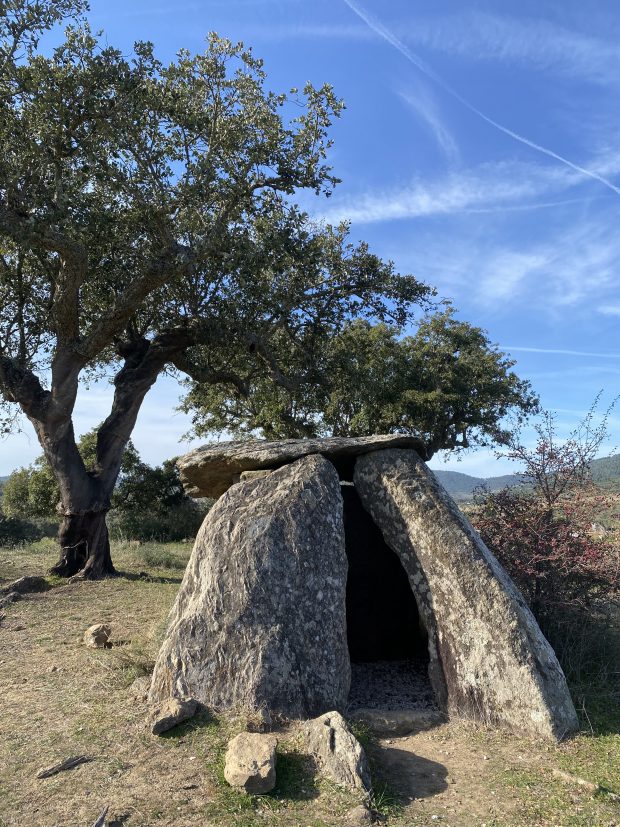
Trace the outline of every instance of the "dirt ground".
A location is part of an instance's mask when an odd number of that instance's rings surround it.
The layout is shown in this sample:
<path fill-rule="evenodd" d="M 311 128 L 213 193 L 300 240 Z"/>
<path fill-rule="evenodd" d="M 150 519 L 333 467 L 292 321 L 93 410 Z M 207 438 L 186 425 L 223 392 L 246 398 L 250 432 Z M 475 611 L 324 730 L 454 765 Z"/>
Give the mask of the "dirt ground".
<path fill-rule="evenodd" d="M 114 552 L 123 576 L 95 583 L 61 584 L 4 608 L 0 629 L 0 827 L 91 827 L 107 805 L 107 827 L 186 827 L 278 825 L 285 827 L 336 827 L 349 824 L 347 813 L 357 800 L 320 778 L 303 752 L 293 728 L 281 734 L 278 785 L 273 794 L 259 799 L 241 795 L 228 788 L 222 780 L 222 755 L 227 740 L 243 723 L 201 717 L 163 737 L 151 736 L 145 726 L 146 707 L 131 691 L 132 680 L 150 670 L 183 570 L 144 562 L 144 550 L 126 547 Z M 455 721 L 403 738 L 371 739 L 367 746 L 373 767 L 376 811 L 387 825 L 444 825 L 448 827 L 535 825 L 554 827 L 620 827 L 620 804 L 608 791 L 620 793 L 620 738 L 616 731 L 585 732 L 559 746 L 481 728 L 469 722 Z M 21 551 L 0 550 L 0 584 L 24 574 L 43 574 L 53 557 L 53 548 L 45 543 Z M 94 622 L 111 623 L 113 648 L 91 651 L 81 643 L 83 631 Z M 93 760 L 44 780 L 36 777 L 40 770 L 77 754 Z M 600 792 L 552 774 L 557 769 L 601 786 Z"/>

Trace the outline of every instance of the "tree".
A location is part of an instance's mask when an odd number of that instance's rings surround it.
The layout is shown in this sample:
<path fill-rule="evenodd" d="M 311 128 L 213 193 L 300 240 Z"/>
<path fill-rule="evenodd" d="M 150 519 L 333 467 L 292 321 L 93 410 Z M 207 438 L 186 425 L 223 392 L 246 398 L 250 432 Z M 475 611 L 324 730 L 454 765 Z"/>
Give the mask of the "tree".
<path fill-rule="evenodd" d="M 245 389 L 247 373 L 256 371 L 282 389 L 305 383 L 325 342 L 349 319 L 361 316 L 402 326 L 416 305 L 427 303 L 432 291 L 347 239 L 347 227 L 315 227 L 291 200 L 299 188 L 329 195 L 336 181 L 325 161 L 330 123 L 343 109 L 329 85 L 277 95 L 267 90 L 262 64 L 250 51 L 211 34 L 204 54 L 181 52 L 170 66 L 157 60 L 151 43 L 136 43 L 130 58 L 99 41 L 86 24 L 83 0 L 4 0 L 0 20 L 0 393 L 9 410 L 20 409 L 32 424 L 59 488 L 62 513 L 58 575 L 94 577 L 113 572 L 105 517 L 127 443 L 145 395 L 164 371 L 187 376 L 204 384 Z M 115 396 L 110 414 L 98 430 L 95 462 L 88 468 L 76 447 L 72 418 L 80 378 L 111 374 Z M 48 57 L 38 49 L 39 36 L 63 19 L 71 22 L 63 41 Z M 297 375 L 277 359 L 282 340 L 296 353 Z"/>
<path fill-rule="evenodd" d="M 405 433 L 417 435 L 425 442 L 428 460 L 438 449 L 463 450 L 475 444 L 506 443 L 511 433 L 504 422 L 508 414 L 513 414 L 512 428 L 538 407 L 530 386 L 510 370 L 515 363 L 494 347 L 483 330 L 456 319 L 451 307 L 422 319 L 414 336 L 400 337 L 398 328 L 384 324 L 373 325 L 363 319 L 347 323 L 341 332 L 331 338 L 316 362 L 311 381 L 288 388 L 275 386 L 260 375 L 249 378 L 244 389 L 194 384 L 184 402 L 185 411 L 194 410 L 194 428 L 197 435 L 224 430 L 246 435 L 258 430 L 268 438 L 326 435 L 357 436 L 379 433 Z M 282 360 L 291 365 L 296 354 L 283 342 Z"/>
<path fill-rule="evenodd" d="M 44 454 L 29 467 L 16 470 L 7 479 L 2 492 L 2 511 L 11 518 L 57 520 L 59 515 L 59 507 L 62 508 L 60 489 Z M 133 444 L 129 441 L 123 454 L 120 468 L 121 482 L 128 478 L 134 478 L 144 466 Z M 90 468 L 95 464 L 96 458 L 98 429 L 96 428 L 81 436 L 77 444 L 77 448 L 85 467 Z"/>
<path fill-rule="evenodd" d="M 588 608 L 595 601 L 617 592 L 620 585 L 620 559 L 615 548 L 602 537 L 593 536 L 591 524 L 598 511 L 611 508 L 612 502 L 592 483 L 590 465 L 607 434 L 607 413 L 598 425 L 594 424 L 595 405 L 584 420 L 565 442 L 558 438 L 554 415 L 546 412 L 536 426 L 537 440 L 534 448 L 526 447 L 515 435 L 505 455 L 518 461 L 524 469 L 523 485 L 498 492 L 481 494 L 473 520 L 484 541 L 507 569 L 521 590 L 545 632 L 552 635 L 559 611 Z"/>

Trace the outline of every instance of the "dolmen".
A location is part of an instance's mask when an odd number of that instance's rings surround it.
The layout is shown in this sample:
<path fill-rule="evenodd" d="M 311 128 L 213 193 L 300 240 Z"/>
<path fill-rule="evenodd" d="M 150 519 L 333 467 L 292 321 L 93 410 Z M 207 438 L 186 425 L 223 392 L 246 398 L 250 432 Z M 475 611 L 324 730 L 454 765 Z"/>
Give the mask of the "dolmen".
<path fill-rule="evenodd" d="M 256 712 L 268 721 L 280 718 L 305 719 L 333 710 L 346 711 L 351 677 L 350 659 L 395 659 L 416 641 L 425 649 L 430 681 L 438 704 L 445 713 L 505 727 L 521 733 L 559 740 L 577 729 L 578 722 L 561 667 L 518 590 L 424 462 L 424 446 L 416 438 L 398 436 L 306 440 L 240 441 L 203 446 L 177 461 L 186 491 L 196 497 L 217 497 L 198 534 L 155 667 L 149 697 L 151 704 L 190 697 L 210 709 Z"/>

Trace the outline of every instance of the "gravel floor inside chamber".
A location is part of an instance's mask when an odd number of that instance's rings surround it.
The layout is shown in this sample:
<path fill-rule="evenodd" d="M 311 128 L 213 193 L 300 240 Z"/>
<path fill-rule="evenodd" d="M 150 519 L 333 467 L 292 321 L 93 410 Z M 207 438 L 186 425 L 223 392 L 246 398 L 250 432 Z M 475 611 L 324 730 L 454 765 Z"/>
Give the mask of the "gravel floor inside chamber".
<path fill-rule="evenodd" d="M 348 712 L 351 713 L 359 709 L 410 710 L 439 710 L 428 676 L 428 663 L 422 660 L 400 660 L 398 661 L 379 661 L 367 663 L 351 663 L 351 686 L 348 702 Z"/>

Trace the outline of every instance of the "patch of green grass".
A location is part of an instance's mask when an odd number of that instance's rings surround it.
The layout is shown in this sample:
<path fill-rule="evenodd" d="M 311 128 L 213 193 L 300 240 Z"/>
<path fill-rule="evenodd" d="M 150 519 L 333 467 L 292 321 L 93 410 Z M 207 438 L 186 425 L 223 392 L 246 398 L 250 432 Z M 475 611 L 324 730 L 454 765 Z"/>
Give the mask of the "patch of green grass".
<path fill-rule="evenodd" d="M 138 557 L 143 560 L 145 564 L 154 568 L 164 568 L 182 571 L 186 568 L 191 547 L 180 545 L 170 548 L 169 544 L 148 543 L 138 547 Z"/>

